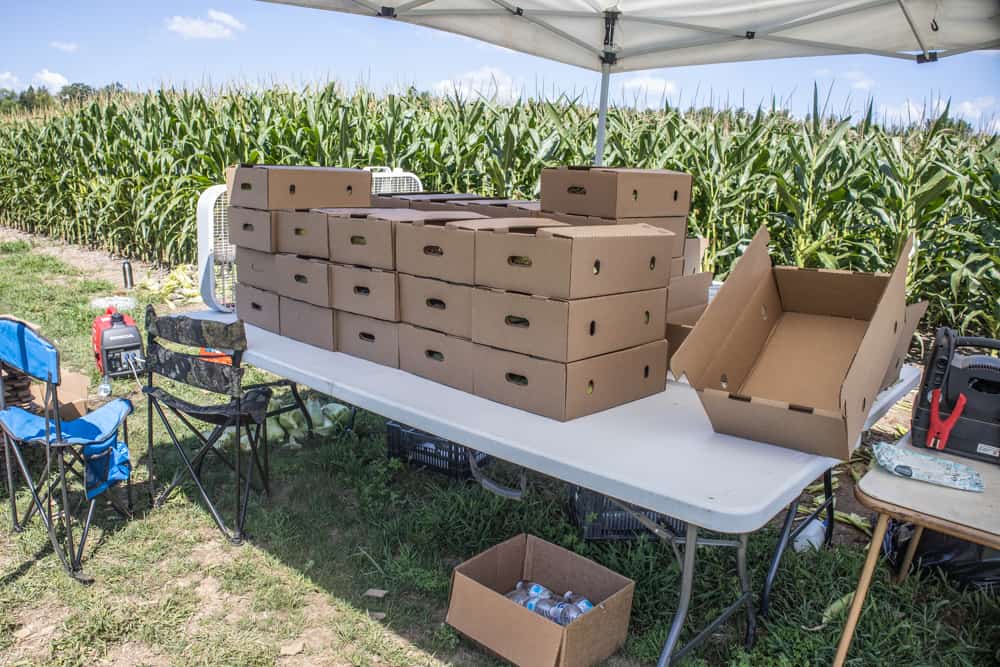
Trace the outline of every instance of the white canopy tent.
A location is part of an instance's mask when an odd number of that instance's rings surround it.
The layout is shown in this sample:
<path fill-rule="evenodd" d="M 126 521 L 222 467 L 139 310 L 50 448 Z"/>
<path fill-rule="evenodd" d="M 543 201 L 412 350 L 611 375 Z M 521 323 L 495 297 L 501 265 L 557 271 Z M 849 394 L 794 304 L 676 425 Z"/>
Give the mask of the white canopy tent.
<path fill-rule="evenodd" d="M 838 54 L 870 54 L 925 63 L 974 50 L 1000 48 L 1000 2 L 994 0 L 486 0 L 385 0 L 386 5 L 370 0 L 263 0 L 273 2 L 379 17 L 448 31 L 518 51 L 602 72 L 595 164 L 602 163 L 609 83 L 611 73 L 675 66 Z"/>

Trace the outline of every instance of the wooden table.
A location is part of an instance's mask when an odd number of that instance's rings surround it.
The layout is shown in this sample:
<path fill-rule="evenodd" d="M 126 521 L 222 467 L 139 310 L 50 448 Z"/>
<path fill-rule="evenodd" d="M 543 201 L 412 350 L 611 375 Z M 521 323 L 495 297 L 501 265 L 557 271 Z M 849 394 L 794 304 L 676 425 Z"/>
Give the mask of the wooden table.
<path fill-rule="evenodd" d="M 837 650 L 834 666 L 839 667 L 844 664 L 872 578 L 890 518 L 915 524 L 916 530 L 908 545 L 896 579 L 897 583 L 905 579 L 924 528 L 995 549 L 1000 549 L 1000 466 L 915 447 L 919 451 L 962 463 L 976 469 L 982 476 L 986 492 L 977 493 L 949 488 L 903 478 L 892 474 L 875 464 L 855 488 L 855 496 L 862 505 L 878 513 L 878 520 L 873 533 L 868 553 Z M 896 446 L 913 447 L 908 433 Z"/>

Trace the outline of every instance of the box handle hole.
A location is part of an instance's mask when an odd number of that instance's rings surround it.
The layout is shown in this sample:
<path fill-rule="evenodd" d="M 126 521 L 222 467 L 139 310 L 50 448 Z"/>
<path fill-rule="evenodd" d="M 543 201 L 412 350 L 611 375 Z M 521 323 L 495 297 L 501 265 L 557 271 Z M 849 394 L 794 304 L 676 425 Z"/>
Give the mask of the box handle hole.
<path fill-rule="evenodd" d="M 252 310 L 254 310 L 258 311 L 262 310 L 262 306 L 259 304 L 255 302 L 251 302 L 251 306 Z"/>
<path fill-rule="evenodd" d="M 594 381 L 590 380 L 587 385 L 586 392 L 588 395 L 592 395 L 594 391 Z"/>
<path fill-rule="evenodd" d="M 305 235 L 305 229 L 300 227 L 295 227 L 293 230 L 293 234 L 296 236 L 301 236 Z"/>
<path fill-rule="evenodd" d="M 649 267 L 650 271 L 655 270 L 656 262 L 656 258 L 657 257 L 653 256 L 650 258 Z"/>
<path fill-rule="evenodd" d="M 446 310 L 446 304 L 443 300 L 436 298 L 428 298 L 425 303 L 428 307 L 440 310 Z"/>
<path fill-rule="evenodd" d="M 443 256 L 444 252 L 440 246 L 436 245 L 425 245 L 422 252 L 426 255 L 437 256 Z"/>
<path fill-rule="evenodd" d="M 351 185 L 347 185 L 346 187 L 346 191 L 349 195 L 352 194 L 353 194 L 353 186 Z"/>
<path fill-rule="evenodd" d="M 574 195 L 586 195 L 588 190 L 583 186 L 569 186 L 567 189 L 567 193 Z"/>
<path fill-rule="evenodd" d="M 528 319 L 523 317 L 512 315 L 506 315 L 504 322 L 509 326 L 521 328 L 527 328 L 531 325 Z"/>
<path fill-rule="evenodd" d="M 435 361 L 442 362 L 444 361 L 444 355 L 439 351 L 427 349 L 425 352 L 426 357 Z"/>
<path fill-rule="evenodd" d="M 674 190 L 673 193 L 673 199 L 674 201 L 678 201 L 679 197 L 679 192 L 678 190 Z"/>
<path fill-rule="evenodd" d="M 651 320 L 651 316 L 649 311 L 648 310 L 644 312 L 644 318 L 645 324 L 649 324 Z"/>
<path fill-rule="evenodd" d="M 359 339 L 370 343 L 375 341 L 375 337 L 373 334 L 365 332 L 359 332 Z"/>
<path fill-rule="evenodd" d="M 598 275 L 600 273 L 601 263 L 599 259 L 596 259 L 593 265 L 593 273 L 594 275 Z"/>
<path fill-rule="evenodd" d="M 370 288 L 363 286 L 354 286 L 354 293 L 361 296 L 366 296 L 370 295 Z"/>
<path fill-rule="evenodd" d="M 252 184 L 247 182 L 245 182 L 240 184 L 240 189 L 244 191 L 248 191 L 252 190 Z"/>
<path fill-rule="evenodd" d="M 723 390 L 729 389 L 728 388 L 728 377 L 726 373 L 723 373 L 720 377 L 720 385 Z"/>
<path fill-rule="evenodd" d="M 527 267 L 532 267 L 532 261 L 530 257 L 524 256 L 515 256 L 513 255 L 508 257 L 508 264 L 512 266 Z"/>
<path fill-rule="evenodd" d="M 894 323 L 893 332 L 896 333 L 898 332 L 898 321 L 894 321 Z"/>
<path fill-rule="evenodd" d="M 633 189 L 632 193 L 632 197 L 633 201 L 637 201 L 638 199 L 639 194 L 637 189 Z"/>
<path fill-rule="evenodd" d="M 650 369 L 649 365 L 645 365 L 644 370 L 644 378 L 649 378 L 650 373 Z"/>
<path fill-rule="evenodd" d="M 596 332 L 596 321 L 592 320 L 589 325 L 589 335 L 594 336 Z"/>
<path fill-rule="evenodd" d="M 296 192 L 296 188 L 295 184 L 290 184 L 289 189 L 289 193 L 294 195 Z"/>
<path fill-rule="evenodd" d="M 350 243 L 353 245 L 358 245 L 362 246 L 367 245 L 367 241 L 365 236 L 359 235 L 352 235 L 350 238 Z"/>
<path fill-rule="evenodd" d="M 526 376 L 518 374 L 508 372 L 505 376 L 507 382 L 517 385 L 522 386 L 528 386 L 528 380 Z"/>
<path fill-rule="evenodd" d="M 294 274 L 294 278 L 295 282 L 302 284 L 306 284 L 308 283 L 308 279 L 305 275 L 301 274 Z"/>
<path fill-rule="evenodd" d="M 254 225 L 250 223 L 245 223 L 241 226 L 244 231 L 250 231 L 252 232 L 254 228 Z"/>

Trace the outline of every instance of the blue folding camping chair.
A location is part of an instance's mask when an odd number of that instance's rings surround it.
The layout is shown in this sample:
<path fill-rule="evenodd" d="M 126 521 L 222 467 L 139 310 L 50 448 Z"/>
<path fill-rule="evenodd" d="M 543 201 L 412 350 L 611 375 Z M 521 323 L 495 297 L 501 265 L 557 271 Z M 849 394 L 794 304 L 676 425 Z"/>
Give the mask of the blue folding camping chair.
<path fill-rule="evenodd" d="M 3 439 L 12 528 L 17 533 L 36 511 L 45 525 L 54 550 L 68 574 L 73 578 L 84 583 L 91 581 L 82 571 L 81 560 L 94 512 L 97 497 L 122 480 L 128 482 L 128 509 L 123 509 L 112 495 L 108 496 L 116 510 L 126 516 L 131 516 L 131 472 L 126 418 L 134 410 L 129 400 L 117 399 L 80 418 L 65 422 L 61 421 L 58 394 L 60 379 L 59 352 L 52 343 L 23 322 L 7 317 L 0 317 L 0 363 L 46 385 L 41 414 L 34 414 L 19 407 L 7 407 L 4 397 L 3 376 L 0 374 L 0 429 Z M 84 495 L 77 506 L 88 503 L 78 545 L 74 544 L 72 518 L 77 512 L 71 509 L 68 472 L 83 481 Z M 45 454 L 45 468 L 35 484 L 21 447 L 43 447 Z M 15 463 L 29 490 L 31 499 L 20 522 L 15 492 Z M 58 469 L 53 473 L 53 461 Z"/>

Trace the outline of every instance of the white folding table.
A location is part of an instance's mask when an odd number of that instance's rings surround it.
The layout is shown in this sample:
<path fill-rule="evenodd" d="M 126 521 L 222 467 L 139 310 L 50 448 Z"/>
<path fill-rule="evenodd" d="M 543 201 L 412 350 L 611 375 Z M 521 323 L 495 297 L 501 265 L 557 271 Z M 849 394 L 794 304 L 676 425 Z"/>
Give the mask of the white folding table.
<path fill-rule="evenodd" d="M 662 393 L 564 423 L 513 408 L 394 369 L 340 353 L 326 351 L 247 324 L 248 347 L 244 362 L 301 384 L 342 401 L 520 466 L 591 490 L 630 505 L 674 517 L 688 524 L 685 537 L 677 539 L 685 545 L 681 599 L 659 664 L 667 664 L 689 650 L 742 606 L 748 614 L 748 642 L 753 640 L 755 616 L 746 565 L 746 539 L 799 497 L 806 487 L 837 464 L 837 460 L 714 432 L 692 387 L 672 380 Z M 735 603 L 678 652 L 674 652 L 690 601 L 696 549 L 698 545 L 735 546 L 742 594 Z M 869 428 L 918 383 L 921 370 L 904 365 L 899 382 L 878 396 L 867 423 Z M 698 538 L 698 529 L 739 536 L 736 541 Z M 235 318 L 231 314 L 205 312 L 192 315 L 229 322 Z M 794 510 L 793 506 L 776 558 L 785 547 Z"/>

